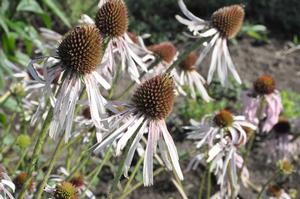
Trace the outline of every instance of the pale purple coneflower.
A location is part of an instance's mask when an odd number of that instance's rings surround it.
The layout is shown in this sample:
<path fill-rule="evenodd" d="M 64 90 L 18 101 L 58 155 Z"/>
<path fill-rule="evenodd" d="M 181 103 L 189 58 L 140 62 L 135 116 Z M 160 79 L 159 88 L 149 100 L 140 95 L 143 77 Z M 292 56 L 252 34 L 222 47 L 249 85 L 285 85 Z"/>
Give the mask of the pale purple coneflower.
<path fill-rule="evenodd" d="M 281 101 L 280 93 L 275 87 L 275 81 L 270 76 L 266 75 L 262 75 L 254 82 L 253 86 L 253 90 L 247 91 L 242 94 L 242 98 L 244 105 L 244 113 L 247 119 L 254 124 L 258 124 L 262 121 L 262 132 L 269 132 L 272 128 L 278 121 L 280 113 L 283 109 Z"/>
<path fill-rule="evenodd" d="M 195 64 L 196 64 L 197 56 L 195 52 L 191 52 L 180 64 L 181 72 L 180 70 L 179 80 L 181 85 L 187 85 L 189 88 L 191 92 L 191 96 L 194 100 L 196 97 L 196 90 L 197 90 L 199 94 L 200 94 L 204 101 L 208 102 L 213 100 L 208 94 L 205 87 L 206 82 L 204 78 L 197 72 Z"/>
<path fill-rule="evenodd" d="M 131 138 L 133 139 L 126 158 L 125 161 L 125 176 L 127 176 L 134 154 L 144 134 L 148 133 L 147 145 L 144 157 L 143 176 L 144 185 L 149 186 L 153 184 L 153 157 L 156 152 L 157 144 L 164 163 L 169 170 L 174 169 L 180 180 L 184 178 L 179 163 L 179 159 L 176 147 L 170 134 L 167 128 L 165 120 L 170 113 L 172 109 L 174 101 L 174 86 L 173 79 L 167 74 L 162 74 L 154 77 L 146 81 L 136 90 L 130 103 L 126 105 L 125 109 L 118 114 L 108 119 L 116 121 L 112 129 L 116 129 L 96 147 L 95 152 L 102 151 L 107 146 L 117 140 L 116 153 L 118 156 Z"/>
<path fill-rule="evenodd" d="M 243 7 L 239 5 L 233 5 L 224 7 L 219 9 L 212 14 L 210 21 L 206 21 L 197 17 L 189 11 L 183 1 L 184 0 L 179 0 L 178 2 L 181 10 L 187 19 L 180 16 L 176 15 L 176 19 L 183 24 L 187 26 L 190 31 L 194 33 L 192 34 L 197 37 L 203 37 L 212 38 L 205 48 L 203 50 L 197 61 L 196 65 L 199 65 L 203 60 L 211 49 L 213 48 L 212 56 L 207 79 L 208 84 L 210 84 L 213 78 L 214 73 L 217 69 L 217 71 L 221 84 L 225 86 L 228 81 L 228 71 L 230 71 L 236 81 L 241 84 L 241 80 L 236 70 L 231 57 L 228 49 L 227 40 L 233 38 L 237 34 L 241 27 L 243 22 L 245 13 Z"/>
<path fill-rule="evenodd" d="M 82 22 L 96 25 L 100 32 L 108 41 L 106 50 L 104 56 L 108 62 L 105 66 L 104 70 L 106 75 L 112 76 L 116 73 L 117 64 L 121 64 L 121 71 L 123 72 L 127 71 L 130 76 L 130 78 L 138 83 L 140 83 L 139 79 L 141 70 L 147 72 L 148 65 L 146 62 L 154 58 L 153 56 L 149 56 L 149 51 L 137 44 L 132 41 L 127 32 L 128 26 L 128 13 L 126 3 L 122 0 L 101 0 L 98 5 L 99 9 L 96 15 L 95 20 L 86 15 L 82 15 Z"/>
<path fill-rule="evenodd" d="M 65 129 L 65 141 L 68 141 L 71 135 L 72 125 L 74 117 L 75 109 L 76 104 L 79 98 L 80 93 L 83 92 L 81 83 L 84 83 L 88 96 L 88 102 L 91 109 L 91 117 L 95 126 L 99 129 L 103 128 L 100 121 L 105 112 L 105 106 L 106 101 L 99 91 L 98 85 L 100 85 L 106 89 L 110 89 L 110 85 L 96 70 L 99 65 L 101 66 L 102 53 L 102 39 L 99 31 L 94 25 L 80 25 L 68 32 L 63 38 L 57 49 L 56 61 L 54 65 L 45 68 L 44 76 L 47 92 L 51 91 L 51 83 L 57 78 L 57 74 L 60 74 L 61 83 L 58 89 L 57 98 L 54 105 L 53 118 L 50 125 L 49 133 L 51 137 L 55 138 Z"/>
<path fill-rule="evenodd" d="M 163 74 L 177 59 L 179 54 L 177 49 L 173 43 L 171 42 L 165 41 L 167 42 L 163 42 L 149 46 L 146 48 L 149 50 L 159 58 L 160 60 L 155 67 L 151 69 L 145 77 L 145 79 L 161 74 Z M 175 68 L 174 68 L 169 72 L 172 77 L 173 75 L 176 92 L 176 94 L 180 94 L 184 96 L 186 96 L 186 92 L 181 88 L 179 77 L 177 72 Z M 155 61 L 153 59 L 152 63 Z"/>
<path fill-rule="evenodd" d="M 15 185 L 12 181 L 10 177 L 8 175 L 5 169 L 1 164 L 0 167 L 0 198 L 5 198 L 14 199 L 14 197 L 11 192 L 15 192 Z"/>
<path fill-rule="evenodd" d="M 84 193 L 87 198 L 90 199 L 96 199 L 95 195 L 93 193 L 90 189 L 87 188 L 88 183 L 85 181 L 84 176 L 79 173 L 75 173 L 73 177 L 68 180 L 68 182 L 72 184 L 78 190 L 78 194 L 80 194 L 80 195 Z M 64 167 L 60 167 L 58 170 L 58 174 L 50 176 L 49 182 L 53 182 L 55 183 L 54 186 L 58 183 L 64 182 L 66 179 L 70 174 Z M 48 185 L 47 186 L 47 190 L 55 189 L 55 187 Z"/>
<path fill-rule="evenodd" d="M 196 142 L 196 147 L 199 148 L 203 147 L 204 145 L 208 147 L 208 156 L 206 161 L 210 164 L 210 170 L 214 172 L 218 177 L 218 184 L 220 184 L 222 191 L 222 193 L 225 192 L 228 185 L 228 179 L 230 178 L 232 183 L 236 190 L 238 189 L 237 178 L 237 168 L 241 169 L 243 164 L 243 159 L 238 153 L 238 149 L 240 145 L 244 145 L 248 140 L 246 127 L 248 129 L 256 130 L 255 126 L 247 121 L 244 116 L 233 116 L 228 110 L 222 110 L 212 116 L 207 116 L 199 123 L 193 120 L 191 122 L 192 126 L 186 127 L 184 128 L 192 131 L 187 138 L 193 139 L 200 140 Z M 242 170 L 245 181 L 249 178 L 249 174 L 247 170 Z"/>

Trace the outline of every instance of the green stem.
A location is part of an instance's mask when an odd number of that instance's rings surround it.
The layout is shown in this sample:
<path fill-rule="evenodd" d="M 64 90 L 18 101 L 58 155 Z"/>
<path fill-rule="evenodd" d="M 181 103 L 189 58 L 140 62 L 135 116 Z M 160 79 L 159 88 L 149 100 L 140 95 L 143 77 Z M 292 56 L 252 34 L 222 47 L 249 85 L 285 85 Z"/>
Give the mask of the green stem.
<path fill-rule="evenodd" d="M 200 48 L 203 43 L 208 39 L 206 38 L 201 38 L 199 39 L 195 42 L 185 51 L 181 54 L 180 55 L 176 61 L 166 70 L 166 74 L 167 73 L 171 72 L 173 68 L 174 68 L 178 65 L 192 52 Z"/>
<path fill-rule="evenodd" d="M 275 179 L 280 175 L 280 172 L 275 172 L 273 176 L 264 184 L 258 195 L 256 199 L 261 199 L 261 197 L 263 193 L 266 189 L 273 181 Z"/>
<path fill-rule="evenodd" d="M 141 157 L 135 166 L 129 178 L 127 183 L 126 184 L 123 192 L 125 192 L 130 188 L 128 187 L 132 184 L 131 183 L 135 176 L 138 171 L 138 170 L 140 166 L 143 162 L 144 158 L 142 157 Z"/>
<path fill-rule="evenodd" d="M 35 146 L 33 153 L 31 162 L 27 173 L 29 177 L 27 178 L 21 191 L 18 197 L 18 199 L 24 199 L 26 192 L 31 180 L 32 180 L 32 175 L 35 170 L 39 157 L 40 159 L 40 154 L 43 147 L 44 142 L 46 138 L 48 130 L 53 114 L 53 108 L 51 107 L 48 113 L 43 125 Z"/>
<path fill-rule="evenodd" d="M 112 155 L 112 152 L 111 147 L 109 147 L 106 152 L 104 158 L 101 162 L 95 169 L 91 174 L 93 174 L 92 177 L 92 178 L 87 185 L 82 195 L 86 194 L 85 193 L 91 186 L 95 181 L 101 171 L 103 167 L 110 159 Z M 87 178 L 88 178 L 92 176 L 88 176 Z"/>
<path fill-rule="evenodd" d="M 36 195 L 36 199 L 40 199 L 42 196 L 43 190 L 44 192 L 44 187 L 45 187 L 48 180 L 52 171 L 57 160 L 59 154 L 61 150 L 61 148 L 64 143 L 64 135 L 63 133 L 59 141 L 53 154 L 51 158 L 50 164 L 47 170 L 46 174 L 43 179 L 43 180 L 40 185 Z"/>
<path fill-rule="evenodd" d="M 111 100 L 114 94 L 115 88 L 116 90 L 117 83 L 119 79 L 121 72 L 121 65 L 118 65 L 117 67 L 116 74 L 113 80 L 111 89 L 109 90 L 109 94 L 108 99 L 109 99 Z"/>
<path fill-rule="evenodd" d="M 211 193 L 211 174 L 210 170 L 211 166 L 211 163 L 208 163 L 208 167 L 207 178 L 207 191 L 206 198 L 209 199 L 210 199 Z"/>
<path fill-rule="evenodd" d="M 27 149 L 23 150 L 21 154 L 21 158 L 20 159 L 16 165 L 16 166 L 12 173 L 14 174 L 18 169 L 24 160 L 25 156 L 26 157 L 28 151 L 28 147 Z"/>
<path fill-rule="evenodd" d="M 239 175 L 239 183 L 241 179 L 242 172 L 244 168 L 247 164 L 250 154 L 251 151 L 253 147 L 255 140 L 255 134 L 253 134 L 250 139 L 249 143 L 246 150 L 246 153 L 243 158 L 244 159 Z"/>
<path fill-rule="evenodd" d="M 205 180 L 206 177 L 208 172 L 209 172 L 208 166 L 207 168 L 206 166 L 205 172 L 202 177 L 200 184 L 198 195 L 198 199 L 202 199 L 203 197 L 202 198 L 204 188 Z"/>

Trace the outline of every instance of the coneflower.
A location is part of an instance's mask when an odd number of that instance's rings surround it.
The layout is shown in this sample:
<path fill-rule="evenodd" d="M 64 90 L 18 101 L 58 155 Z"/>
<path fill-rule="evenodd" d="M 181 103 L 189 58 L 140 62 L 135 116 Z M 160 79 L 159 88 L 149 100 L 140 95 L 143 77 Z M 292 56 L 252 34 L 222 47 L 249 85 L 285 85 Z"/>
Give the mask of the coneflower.
<path fill-rule="evenodd" d="M 176 173 L 181 180 L 184 178 L 179 165 L 179 160 L 176 147 L 168 130 L 166 125 L 165 120 L 172 111 L 174 100 L 174 83 L 172 78 L 167 74 L 162 74 L 154 77 L 146 81 L 140 86 L 137 89 L 134 94 L 130 103 L 126 105 L 126 109 L 107 120 L 112 121 L 116 120 L 116 122 L 111 124 L 111 125 L 115 130 L 96 147 L 95 152 L 99 152 L 105 148 L 108 145 L 117 140 L 116 152 L 118 156 L 126 145 L 129 139 L 133 139 L 133 141 L 125 161 L 125 175 L 127 175 L 129 169 L 135 152 L 141 139 L 145 133 L 148 133 L 148 137 L 144 160 L 143 177 L 145 187 L 153 184 L 153 157 L 156 152 L 157 145 L 158 145 L 160 153 L 164 162 L 168 169 L 172 170 L 174 168 Z M 119 125 L 121 121 L 123 124 Z"/>
<path fill-rule="evenodd" d="M 48 87 L 46 95 L 51 91 L 51 83 L 57 78 L 57 74 L 60 74 L 61 83 L 55 104 L 54 105 L 53 120 L 51 121 L 49 133 L 51 137 L 56 138 L 58 134 L 65 130 L 65 142 L 70 138 L 76 103 L 82 90 L 81 84 L 84 83 L 88 96 L 88 100 L 91 111 L 91 117 L 94 124 L 98 129 L 101 129 L 100 119 L 105 112 L 104 105 L 106 101 L 99 92 L 98 87 L 98 83 L 106 89 L 110 88 L 109 84 L 96 70 L 100 65 L 103 56 L 102 45 L 102 38 L 98 29 L 92 25 L 81 25 L 69 31 L 63 38 L 57 49 L 57 54 L 55 64 L 48 66 L 46 63 L 44 69 L 45 73 L 44 76 L 45 82 Z"/>
<path fill-rule="evenodd" d="M 58 183 L 59 185 L 55 187 L 48 185 L 47 184 L 46 191 L 53 194 L 55 194 L 57 191 L 57 187 L 58 187 L 60 191 L 63 188 L 60 186 L 64 185 L 64 187 L 69 187 L 68 189 L 72 190 L 75 194 L 75 189 L 77 194 L 74 195 L 76 195 L 85 194 L 86 198 L 91 199 L 96 199 L 95 195 L 93 193 L 90 189 L 87 188 L 87 184 L 88 184 L 85 180 L 84 176 L 80 173 L 78 172 L 73 175 L 74 176 L 69 179 L 71 180 L 66 181 L 66 178 L 69 177 L 70 173 L 63 167 L 60 167 L 58 170 L 57 174 L 51 176 L 49 180 L 49 182 L 56 184 Z"/>
<path fill-rule="evenodd" d="M 242 94 L 245 109 L 244 112 L 248 120 L 256 124 L 262 121 L 262 132 L 269 132 L 278 121 L 281 112 L 283 108 L 282 106 L 280 94 L 276 89 L 275 82 L 271 76 L 265 75 L 261 75 L 253 84 L 253 89 L 249 91 L 244 92 L 243 95 Z"/>
<path fill-rule="evenodd" d="M 153 56 L 147 56 L 149 52 L 137 44 L 132 41 L 127 33 L 128 25 L 128 13 L 126 3 L 122 0 L 104 0 L 99 2 L 99 9 L 96 14 L 95 21 L 86 15 L 82 15 L 82 22 L 86 23 L 95 24 L 99 30 L 102 36 L 109 40 L 107 47 L 106 54 L 103 56 L 107 57 L 109 63 L 105 69 L 105 74 L 111 78 L 114 74 L 117 65 L 116 60 L 118 60 L 121 65 L 121 68 L 124 73 L 125 69 L 129 74 L 131 78 L 138 83 L 140 83 L 139 76 L 140 78 L 140 70 L 147 71 L 147 63 L 148 59 L 153 59 Z"/>
<path fill-rule="evenodd" d="M 4 167 L 0 164 L 0 194 L 0 198 L 5 198 L 14 199 L 14 198 L 11 192 L 15 192 L 15 186 L 11 179 L 8 175 Z"/>
<path fill-rule="evenodd" d="M 179 54 L 177 49 L 173 43 L 168 41 L 166 41 L 160 43 L 148 46 L 147 49 L 149 50 L 161 60 L 153 69 L 149 70 L 148 74 L 145 77 L 145 79 L 148 79 L 157 75 L 159 75 L 165 72 L 177 59 Z M 170 73 L 171 77 L 173 75 L 176 92 L 176 94 L 180 94 L 186 97 L 186 93 L 182 88 L 179 81 L 179 77 L 177 72 L 176 69 L 172 69 Z M 155 61 L 154 59 L 153 62 Z"/>
<path fill-rule="evenodd" d="M 226 84 L 228 80 L 228 70 L 231 72 L 235 80 L 239 83 L 241 83 L 241 80 L 236 70 L 232 60 L 228 49 L 227 40 L 233 38 L 237 34 L 241 27 L 243 22 L 245 13 L 243 7 L 240 5 L 233 5 L 224 7 L 219 9 L 212 14 L 210 21 L 206 21 L 197 17 L 188 10 L 184 4 L 183 0 L 179 0 L 179 5 L 183 14 L 188 18 L 186 19 L 181 17 L 177 15 L 176 17 L 178 21 L 187 26 L 190 31 L 193 32 L 194 36 L 201 37 L 213 37 L 208 44 L 203 50 L 198 59 L 196 65 L 199 65 L 203 60 L 211 49 L 213 48 L 212 56 L 207 79 L 208 84 L 210 84 L 213 78 L 214 73 L 217 69 L 218 75 L 222 85 Z"/>
<path fill-rule="evenodd" d="M 207 162 L 210 162 L 212 171 L 214 171 L 218 178 L 218 183 L 221 187 L 221 193 L 225 193 L 228 183 L 228 178 L 232 179 L 233 186 L 237 189 L 238 188 L 237 179 L 237 168 L 242 169 L 242 182 L 247 183 L 249 173 L 247 169 L 243 167 L 243 159 L 238 152 L 238 148 L 246 143 L 247 139 L 247 134 L 244 129 L 249 128 L 255 130 L 255 126 L 246 120 L 244 116 L 234 116 L 229 110 L 220 110 L 220 111 L 212 115 L 204 117 L 204 119 L 199 123 L 195 121 L 191 121 L 192 126 L 185 127 L 185 129 L 191 130 L 188 138 L 197 140 L 196 145 L 197 148 L 201 148 L 205 145 L 208 149 L 208 155 Z M 196 164 L 198 164 L 205 155 L 207 151 L 203 154 L 199 154 L 197 159 L 194 159 L 190 166 L 191 167 Z"/>
<path fill-rule="evenodd" d="M 22 189 L 24 184 L 28 177 L 28 174 L 25 172 L 21 172 L 19 173 L 18 173 L 16 177 L 15 177 L 13 181 L 16 187 L 16 190 L 19 191 Z M 28 191 L 33 192 L 35 187 L 34 188 L 35 184 L 33 181 L 34 180 L 31 180 L 28 187 Z"/>
<path fill-rule="evenodd" d="M 195 90 L 197 90 L 203 99 L 207 102 L 211 101 L 212 99 L 208 94 L 204 86 L 206 83 L 205 79 L 197 72 L 196 67 L 197 54 L 195 52 L 191 52 L 180 64 L 180 68 L 181 70 L 179 75 L 180 83 L 182 86 L 186 85 L 190 88 L 192 98 L 194 99 L 196 98 L 196 94 Z"/>

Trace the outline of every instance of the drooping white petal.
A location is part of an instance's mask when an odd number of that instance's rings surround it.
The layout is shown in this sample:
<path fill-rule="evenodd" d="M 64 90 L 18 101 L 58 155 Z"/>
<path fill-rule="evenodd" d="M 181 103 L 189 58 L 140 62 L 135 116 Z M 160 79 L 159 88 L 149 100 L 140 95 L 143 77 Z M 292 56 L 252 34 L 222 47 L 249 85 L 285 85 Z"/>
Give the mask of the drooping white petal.
<path fill-rule="evenodd" d="M 134 121 L 132 126 L 129 126 L 126 132 L 127 133 L 124 133 L 120 139 L 117 144 L 116 150 L 116 154 L 117 156 L 120 155 L 122 149 L 124 148 L 128 141 L 135 132 L 136 132 L 143 121 L 144 120 L 144 116 L 142 116 L 136 121 Z"/>
<path fill-rule="evenodd" d="M 177 174 L 179 179 L 182 180 L 184 179 L 179 163 L 179 159 L 176 147 L 171 136 L 170 135 L 167 129 L 166 125 L 164 121 L 163 120 L 160 124 L 161 131 L 168 149 L 171 160 L 176 173 Z"/>
<path fill-rule="evenodd" d="M 226 62 L 229 69 L 236 81 L 240 84 L 242 83 L 242 82 L 236 70 L 230 55 L 229 52 L 227 45 L 227 40 L 225 39 L 224 38 L 222 42 L 223 44 L 223 50 Z"/>
<path fill-rule="evenodd" d="M 136 117 L 132 116 L 134 117 L 130 117 L 126 122 L 127 123 L 125 123 L 117 129 L 110 135 L 101 142 L 94 150 L 95 153 L 98 153 L 103 150 L 103 148 L 112 143 L 124 130 L 128 128 L 136 118 Z"/>
<path fill-rule="evenodd" d="M 181 10 L 185 16 L 191 20 L 201 23 L 204 23 L 205 21 L 197 17 L 189 11 L 183 1 L 184 0 L 179 0 L 178 3 Z"/>

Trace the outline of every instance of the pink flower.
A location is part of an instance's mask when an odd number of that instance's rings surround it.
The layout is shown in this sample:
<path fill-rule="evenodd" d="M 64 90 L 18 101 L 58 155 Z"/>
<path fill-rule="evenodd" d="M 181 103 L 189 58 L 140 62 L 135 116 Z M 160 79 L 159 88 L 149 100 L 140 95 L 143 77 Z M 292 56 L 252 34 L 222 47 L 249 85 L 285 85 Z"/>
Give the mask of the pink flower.
<path fill-rule="evenodd" d="M 262 121 L 262 132 L 269 132 L 272 128 L 278 121 L 279 116 L 283 108 L 282 106 L 280 94 L 275 88 L 275 82 L 269 75 L 263 75 L 257 79 L 254 83 L 254 88 L 252 91 L 248 91 L 242 94 L 244 105 L 244 113 L 247 119 L 251 122 L 257 125 Z"/>

